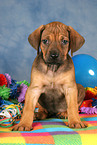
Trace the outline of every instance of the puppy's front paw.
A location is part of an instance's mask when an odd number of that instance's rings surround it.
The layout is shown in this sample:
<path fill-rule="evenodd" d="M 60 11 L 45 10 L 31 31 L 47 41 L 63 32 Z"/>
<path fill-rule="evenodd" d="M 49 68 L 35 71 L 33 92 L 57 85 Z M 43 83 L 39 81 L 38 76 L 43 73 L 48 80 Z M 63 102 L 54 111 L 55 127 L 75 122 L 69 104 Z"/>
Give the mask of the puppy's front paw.
<path fill-rule="evenodd" d="M 88 125 L 84 123 L 80 121 L 81 122 L 73 121 L 69 123 L 69 127 L 72 128 L 86 128 L 87 126 Z"/>
<path fill-rule="evenodd" d="M 31 131 L 33 128 L 29 126 L 25 125 L 21 125 L 17 124 L 19 125 L 14 126 L 12 130 L 13 131 Z"/>

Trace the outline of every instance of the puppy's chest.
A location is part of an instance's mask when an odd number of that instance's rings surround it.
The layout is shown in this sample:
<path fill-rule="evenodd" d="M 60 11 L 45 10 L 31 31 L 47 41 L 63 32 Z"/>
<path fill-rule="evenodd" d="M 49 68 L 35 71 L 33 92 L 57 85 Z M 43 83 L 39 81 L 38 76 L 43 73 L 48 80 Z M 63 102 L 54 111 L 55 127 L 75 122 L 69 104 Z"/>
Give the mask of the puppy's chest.
<path fill-rule="evenodd" d="M 58 79 L 57 81 L 56 77 L 56 73 L 51 70 L 47 70 L 49 71 L 47 72 L 45 80 L 47 80 L 45 82 L 45 86 L 48 88 L 55 88 L 57 84 Z"/>
<path fill-rule="evenodd" d="M 60 72 L 61 73 L 57 72 L 53 72 L 52 70 L 48 70 L 48 71 L 45 76 L 43 82 L 44 86 L 48 87 L 47 88 L 55 89 L 59 88 L 58 89 L 67 82 L 65 81 L 68 80 L 69 76 L 69 74 L 68 73 Z"/>

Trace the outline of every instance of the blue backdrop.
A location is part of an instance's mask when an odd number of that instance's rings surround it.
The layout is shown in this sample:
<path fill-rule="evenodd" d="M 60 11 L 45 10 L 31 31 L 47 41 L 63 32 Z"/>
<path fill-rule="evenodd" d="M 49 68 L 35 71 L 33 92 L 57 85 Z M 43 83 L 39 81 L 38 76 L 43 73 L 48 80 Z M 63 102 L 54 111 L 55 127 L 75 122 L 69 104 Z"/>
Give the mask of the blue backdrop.
<path fill-rule="evenodd" d="M 28 42 L 28 35 L 42 24 L 46 24 L 53 21 L 58 21 L 62 22 L 67 25 L 70 25 L 81 34 L 83 35 L 86 40 L 84 46 L 77 52 L 73 54 L 88 54 L 94 57 L 95 58 L 97 58 L 97 0 L 0 0 L 0 73 L 8 73 L 15 79 L 19 81 L 26 79 L 26 80 L 30 82 L 30 77 L 31 67 L 34 59 L 36 55 L 36 51 L 32 48 Z"/>

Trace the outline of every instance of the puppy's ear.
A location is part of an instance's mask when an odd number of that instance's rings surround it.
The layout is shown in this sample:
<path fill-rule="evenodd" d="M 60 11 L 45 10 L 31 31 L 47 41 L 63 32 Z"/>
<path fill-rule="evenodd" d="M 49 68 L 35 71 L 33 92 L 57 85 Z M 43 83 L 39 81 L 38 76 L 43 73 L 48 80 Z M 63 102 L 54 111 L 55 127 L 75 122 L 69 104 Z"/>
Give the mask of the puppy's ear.
<path fill-rule="evenodd" d="M 43 26 L 42 24 L 41 26 L 29 35 L 28 40 L 32 47 L 36 49 L 37 50 L 37 54 L 39 54 L 39 49 L 41 37 L 42 32 L 45 28 L 44 24 Z"/>
<path fill-rule="evenodd" d="M 71 57 L 73 55 L 73 51 L 74 52 L 81 48 L 85 41 L 85 39 L 76 31 L 70 26 L 68 26 L 69 36 L 70 34 L 69 38 L 70 36 L 70 40 L 69 51 L 71 48 Z"/>

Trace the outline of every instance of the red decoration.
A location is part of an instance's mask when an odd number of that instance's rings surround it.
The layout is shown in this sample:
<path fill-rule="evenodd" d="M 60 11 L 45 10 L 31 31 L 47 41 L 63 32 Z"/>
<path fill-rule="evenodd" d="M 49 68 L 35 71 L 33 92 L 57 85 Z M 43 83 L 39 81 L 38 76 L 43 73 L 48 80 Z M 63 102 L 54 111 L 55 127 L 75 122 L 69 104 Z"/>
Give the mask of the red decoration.
<path fill-rule="evenodd" d="M 85 95 L 85 99 L 83 100 L 88 100 L 94 98 L 95 98 L 96 100 L 97 96 L 95 96 L 95 94 L 89 90 L 87 90 Z"/>
<path fill-rule="evenodd" d="M 93 100 L 91 99 L 89 100 L 87 100 L 83 101 L 82 106 L 81 104 L 80 108 L 83 107 L 92 107 L 92 104 Z"/>
<path fill-rule="evenodd" d="M 85 97 L 83 102 L 80 107 L 80 108 L 85 107 L 92 107 L 93 98 L 96 99 L 97 99 L 97 88 L 96 87 L 94 88 L 88 88 L 86 91 Z"/>
<path fill-rule="evenodd" d="M 0 86 L 1 86 L 5 85 L 7 88 L 7 80 L 5 76 L 6 75 L 0 74 Z"/>

